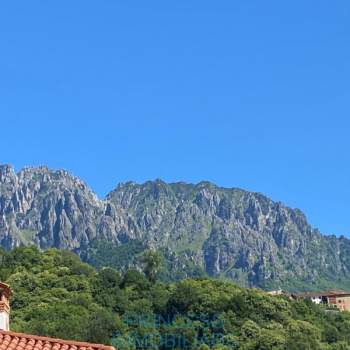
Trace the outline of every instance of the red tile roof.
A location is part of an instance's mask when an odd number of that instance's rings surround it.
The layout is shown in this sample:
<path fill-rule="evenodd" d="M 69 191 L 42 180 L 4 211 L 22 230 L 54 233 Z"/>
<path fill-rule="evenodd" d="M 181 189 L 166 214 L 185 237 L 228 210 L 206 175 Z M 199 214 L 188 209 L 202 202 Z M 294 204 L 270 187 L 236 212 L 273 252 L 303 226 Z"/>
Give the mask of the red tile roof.
<path fill-rule="evenodd" d="M 96 344 L 58 339 L 39 336 L 30 335 L 26 334 L 0 330 L 0 350 L 115 350 L 114 347 L 100 344 Z"/>
<path fill-rule="evenodd" d="M 304 298 L 323 297 L 345 297 L 350 296 L 350 292 L 348 292 L 340 290 L 328 290 L 330 291 L 320 292 L 307 292 L 295 294 L 293 295 L 297 298 Z"/>

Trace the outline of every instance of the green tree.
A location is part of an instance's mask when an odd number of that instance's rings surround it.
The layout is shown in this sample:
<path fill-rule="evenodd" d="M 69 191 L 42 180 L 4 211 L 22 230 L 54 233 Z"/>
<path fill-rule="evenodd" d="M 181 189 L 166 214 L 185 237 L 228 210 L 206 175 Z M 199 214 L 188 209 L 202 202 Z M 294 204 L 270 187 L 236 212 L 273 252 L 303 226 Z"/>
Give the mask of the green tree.
<path fill-rule="evenodd" d="M 95 312 L 91 313 L 88 319 L 87 324 L 85 330 L 85 336 L 84 338 L 91 342 L 103 344 L 111 344 L 112 338 L 117 328 L 117 317 L 111 313 L 105 310 L 101 309 L 97 309 Z"/>
<path fill-rule="evenodd" d="M 122 289 L 123 288 L 132 287 L 137 289 L 137 290 L 141 292 L 147 290 L 149 290 L 150 286 L 149 282 L 142 273 L 141 273 L 135 269 L 129 269 L 131 270 L 127 270 L 123 277 L 121 284 Z"/>
<path fill-rule="evenodd" d="M 286 348 L 289 350 L 321 350 L 322 348 L 321 343 L 320 345 L 321 334 L 320 330 L 315 326 L 307 322 L 299 320 L 294 320 L 289 322 L 288 329 L 288 336 L 286 344 Z"/>
<path fill-rule="evenodd" d="M 155 283 L 160 272 L 162 265 L 162 261 L 161 256 L 157 251 L 149 250 L 144 253 L 142 258 L 143 268 L 144 273 L 151 283 Z"/>

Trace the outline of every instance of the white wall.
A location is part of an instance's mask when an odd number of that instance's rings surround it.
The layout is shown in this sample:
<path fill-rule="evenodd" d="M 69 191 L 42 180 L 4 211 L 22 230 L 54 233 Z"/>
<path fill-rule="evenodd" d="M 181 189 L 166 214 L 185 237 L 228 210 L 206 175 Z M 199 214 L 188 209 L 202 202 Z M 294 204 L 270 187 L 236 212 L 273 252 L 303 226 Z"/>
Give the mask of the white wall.
<path fill-rule="evenodd" d="M 5 312 L 0 312 L 0 329 L 8 331 L 9 329 L 9 315 Z"/>

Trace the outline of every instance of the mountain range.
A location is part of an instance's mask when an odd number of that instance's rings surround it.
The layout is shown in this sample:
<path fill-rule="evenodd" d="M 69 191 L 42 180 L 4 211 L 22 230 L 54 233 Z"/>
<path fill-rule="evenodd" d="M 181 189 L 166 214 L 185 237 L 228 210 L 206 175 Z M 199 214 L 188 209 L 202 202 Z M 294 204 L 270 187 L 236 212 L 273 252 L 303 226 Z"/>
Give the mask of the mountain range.
<path fill-rule="evenodd" d="M 231 279 L 244 286 L 266 288 L 283 288 L 289 290 L 302 290 L 326 288 L 350 288 L 350 240 L 344 237 L 327 236 L 310 226 L 304 214 L 299 209 L 292 209 L 261 194 L 234 188 L 221 188 L 209 182 L 190 184 L 182 182 L 166 183 L 159 179 L 141 184 L 130 182 L 120 184 L 103 199 L 99 199 L 83 181 L 64 170 L 51 170 L 46 167 L 27 167 L 16 173 L 11 165 L 0 165 L 0 245 L 8 250 L 20 245 L 34 245 L 42 249 L 53 247 L 73 251 L 79 254 L 87 261 L 95 264 L 117 266 L 121 269 L 138 265 L 140 253 L 147 249 L 157 249 L 163 255 L 169 278 L 191 277 L 205 274 L 214 277 Z"/>

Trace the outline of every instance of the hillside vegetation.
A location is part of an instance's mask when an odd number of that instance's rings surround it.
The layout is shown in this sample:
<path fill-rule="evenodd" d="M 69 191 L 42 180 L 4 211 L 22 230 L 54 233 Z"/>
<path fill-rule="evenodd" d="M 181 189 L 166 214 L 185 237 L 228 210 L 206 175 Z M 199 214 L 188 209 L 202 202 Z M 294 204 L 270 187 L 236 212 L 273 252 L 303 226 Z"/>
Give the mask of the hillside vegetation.
<path fill-rule="evenodd" d="M 240 288 L 234 283 L 204 278 L 184 280 L 167 284 L 158 282 L 157 278 L 161 272 L 159 255 L 151 252 L 143 256 L 144 273 L 129 268 L 122 275 L 110 268 L 98 271 L 83 262 L 73 253 L 52 249 L 42 252 L 33 247 L 20 247 L 9 252 L 1 251 L 0 279 L 10 284 L 14 291 L 11 315 L 11 330 L 55 337 L 83 340 L 101 343 L 111 343 L 121 349 L 159 349 L 164 350 L 181 349 L 296 350 L 318 349 L 339 350 L 350 349 L 350 313 L 327 312 L 321 307 L 305 301 L 292 301 L 283 297 L 270 296 L 260 290 Z"/>

